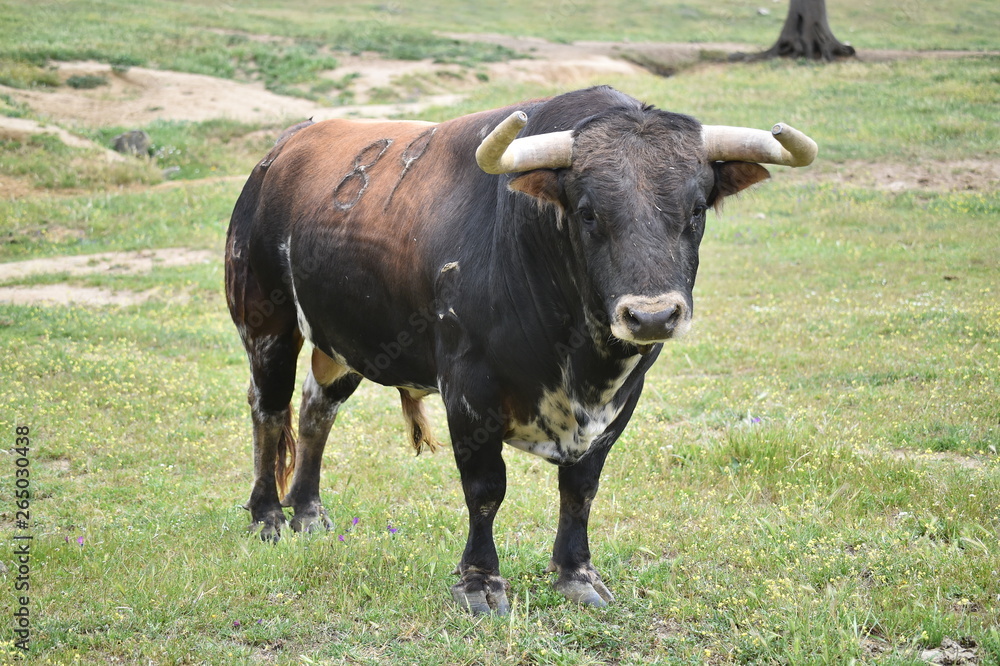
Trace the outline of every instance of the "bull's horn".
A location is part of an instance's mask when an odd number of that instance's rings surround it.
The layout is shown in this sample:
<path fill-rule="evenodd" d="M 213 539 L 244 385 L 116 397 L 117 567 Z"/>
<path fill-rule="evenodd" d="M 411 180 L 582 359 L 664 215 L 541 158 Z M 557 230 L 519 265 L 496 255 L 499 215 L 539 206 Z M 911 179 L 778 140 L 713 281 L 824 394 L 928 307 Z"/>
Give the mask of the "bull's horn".
<path fill-rule="evenodd" d="M 481 169 L 487 173 L 498 174 L 526 171 L 543 168 L 559 168 L 571 166 L 573 146 L 572 131 L 562 131 L 520 138 L 515 138 L 517 134 L 527 123 L 527 115 L 522 111 L 516 111 L 499 124 L 481 143 L 476 152 L 476 160 Z"/>
<path fill-rule="evenodd" d="M 810 138 L 801 132 L 783 123 L 775 124 L 770 132 L 749 128 L 705 125 L 702 129 L 702 135 L 709 161 L 739 161 L 763 163 L 795 167 L 807 166 L 815 159 L 818 149 L 817 144 Z"/>

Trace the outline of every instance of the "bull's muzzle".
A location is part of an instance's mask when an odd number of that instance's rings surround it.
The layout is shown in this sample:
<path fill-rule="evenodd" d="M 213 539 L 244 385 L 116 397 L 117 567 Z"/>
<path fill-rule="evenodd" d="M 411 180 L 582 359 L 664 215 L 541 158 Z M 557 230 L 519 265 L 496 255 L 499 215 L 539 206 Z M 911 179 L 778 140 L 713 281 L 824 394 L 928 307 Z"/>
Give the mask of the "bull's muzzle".
<path fill-rule="evenodd" d="M 630 295 L 619 298 L 614 308 L 611 323 L 612 334 L 618 339 L 635 344 L 643 345 L 655 343 L 682 336 L 690 327 L 691 311 L 683 295 L 678 292 L 670 292 L 655 297 Z"/>

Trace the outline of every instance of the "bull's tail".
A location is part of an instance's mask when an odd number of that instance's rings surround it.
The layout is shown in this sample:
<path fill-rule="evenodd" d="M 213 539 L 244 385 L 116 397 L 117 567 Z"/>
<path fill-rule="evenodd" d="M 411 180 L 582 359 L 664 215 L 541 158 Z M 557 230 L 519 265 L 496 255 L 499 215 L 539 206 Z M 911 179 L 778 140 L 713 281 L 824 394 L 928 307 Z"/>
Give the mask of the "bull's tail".
<path fill-rule="evenodd" d="M 296 441 L 292 421 L 292 409 L 289 405 L 286 419 L 276 447 L 275 476 L 279 499 L 283 499 L 288 489 L 288 485 L 296 464 Z"/>
<path fill-rule="evenodd" d="M 439 442 L 434 438 L 429 418 L 425 410 L 422 400 L 424 396 L 412 393 L 409 389 L 400 388 L 401 405 L 407 430 L 408 439 L 418 455 L 422 452 L 424 445 L 433 453 L 438 449 Z"/>

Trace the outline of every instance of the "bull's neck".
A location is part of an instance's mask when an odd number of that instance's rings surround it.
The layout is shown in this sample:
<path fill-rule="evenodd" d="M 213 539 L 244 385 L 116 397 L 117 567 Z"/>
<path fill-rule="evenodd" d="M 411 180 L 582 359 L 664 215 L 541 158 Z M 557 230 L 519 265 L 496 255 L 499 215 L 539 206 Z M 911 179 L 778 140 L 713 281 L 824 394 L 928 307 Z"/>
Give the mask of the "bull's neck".
<path fill-rule="evenodd" d="M 602 345 L 610 335 L 602 304 L 592 288 L 584 265 L 570 237 L 569 220 L 559 220 L 555 207 L 537 205 L 525 195 L 510 193 L 506 202 L 510 214 L 500 214 L 494 236 L 493 273 L 506 288 L 499 291 L 495 297 L 503 300 L 502 309 L 533 317 L 542 328 L 537 329 L 552 332 L 554 337 L 563 337 L 569 333 L 576 340 L 584 338 Z"/>

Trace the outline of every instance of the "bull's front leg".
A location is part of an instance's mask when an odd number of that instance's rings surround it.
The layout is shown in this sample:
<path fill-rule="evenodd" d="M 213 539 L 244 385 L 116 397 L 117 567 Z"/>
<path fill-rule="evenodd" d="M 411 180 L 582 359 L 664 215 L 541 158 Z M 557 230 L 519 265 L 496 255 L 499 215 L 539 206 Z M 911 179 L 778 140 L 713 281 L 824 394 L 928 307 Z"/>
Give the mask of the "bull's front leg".
<path fill-rule="evenodd" d="M 510 612 L 506 593 L 509 587 L 507 581 L 500 576 L 499 562 L 493 535 L 494 519 L 505 496 L 506 482 L 506 469 L 501 453 L 503 424 L 497 419 L 479 415 L 466 407 L 449 408 L 449 421 L 454 453 L 460 474 L 469 515 L 469 529 L 467 543 L 456 571 L 461 578 L 451 589 L 454 600 L 473 614 L 496 613 L 501 615 Z"/>
<path fill-rule="evenodd" d="M 610 446 L 606 446 L 590 453 L 576 464 L 559 468 L 560 512 L 559 523 L 551 561 L 547 571 L 559 573 L 553 588 L 569 599 L 582 604 L 603 607 L 615 599 L 603 582 L 600 575 L 591 562 L 588 533 L 588 525 L 591 506 L 598 489 L 600 474 Z"/>
<path fill-rule="evenodd" d="M 630 419 L 642 390 L 641 378 L 626 399 L 623 409 L 615 420 L 593 445 L 591 451 L 576 464 L 559 468 L 560 516 L 552 557 L 548 570 L 559 575 L 553 587 L 570 600 L 586 605 L 603 607 L 615 600 L 592 563 L 588 535 L 589 517 L 593 501 L 598 491 L 600 476 L 608 454 Z"/>

